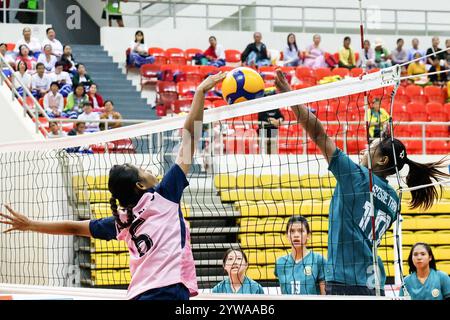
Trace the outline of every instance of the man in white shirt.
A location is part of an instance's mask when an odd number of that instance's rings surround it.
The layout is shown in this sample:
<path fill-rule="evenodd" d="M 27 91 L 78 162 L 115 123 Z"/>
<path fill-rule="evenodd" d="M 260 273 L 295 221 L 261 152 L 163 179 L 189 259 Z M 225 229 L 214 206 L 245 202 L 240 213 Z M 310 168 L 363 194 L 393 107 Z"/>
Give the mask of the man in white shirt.
<path fill-rule="evenodd" d="M 63 64 L 59 62 L 56 62 L 55 67 L 55 72 L 51 74 L 52 83 L 53 82 L 57 82 L 59 86 L 60 90 L 58 91 L 64 96 L 62 97 L 67 97 L 70 92 L 72 92 L 72 81 L 68 72 L 63 71 Z"/>
<path fill-rule="evenodd" d="M 57 82 L 52 82 L 50 87 L 50 91 L 44 96 L 43 102 L 44 108 L 47 114 L 50 118 L 55 118 L 60 117 L 64 107 L 64 99 L 62 95 L 57 91 L 59 91 L 59 87 Z"/>
<path fill-rule="evenodd" d="M 51 79 L 50 75 L 46 74 L 45 72 L 45 68 L 44 64 L 40 63 L 39 62 L 36 66 L 36 70 L 37 72 L 32 77 L 31 85 L 33 93 L 38 99 L 44 96 L 50 89 Z"/>
<path fill-rule="evenodd" d="M 19 49 L 21 45 L 25 45 L 29 48 L 31 56 L 36 54 L 36 57 L 41 51 L 41 44 L 39 40 L 30 36 L 32 35 L 31 30 L 29 27 L 25 27 L 23 30 L 23 38 L 22 38 L 18 40 L 14 49 L 14 53 L 18 54 L 19 53 Z"/>
<path fill-rule="evenodd" d="M 43 47 L 44 49 L 45 45 L 50 44 L 52 47 L 52 54 L 59 58 L 62 56 L 63 52 L 63 47 L 61 43 L 61 42 L 56 39 L 56 34 L 53 28 L 48 28 L 46 32 L 47 34 L 47 39 L 44 40 L 42 44 L 42 49 Z"/>
<path fill-rule="evenodd" d="M 97 132 L 100 130 L 99 127 L 99 122 L 88 122 L 91 121 L 100 120 L 100 116 L 97 112 L 93 112 L 93 107 L 91 102 L 85 102 L 83 105 L 83 113 L 78 116 L 78 120 L 82 121 L 86 123 L 86 132 Z"/>

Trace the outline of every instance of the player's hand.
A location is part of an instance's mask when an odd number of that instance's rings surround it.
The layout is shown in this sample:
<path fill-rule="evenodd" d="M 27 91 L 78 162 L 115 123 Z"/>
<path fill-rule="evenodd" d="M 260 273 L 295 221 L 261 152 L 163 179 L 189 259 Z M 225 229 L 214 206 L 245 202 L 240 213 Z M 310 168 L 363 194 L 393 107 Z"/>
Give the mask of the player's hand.
<path fill-rule="evenodd" d="M 208 76 L 198 87 L 197 90 L 202 92 L 205 93 L 213 88 L 226 77 L 227 73 L 219 72 L 219 73 L 212 75 Z"/>
<path fill-rule="evenodd" d="M 2 213 L 0 213 L 1 217 L 7 219 L 8 220 L 0 220 L 0 223 L 8 225 L 12 226 L 3 233 L 6 233 L 17 230 L 18 231 L 24 231 L 29 230 L 32 223 L 32 221 L 22 214 L 19 213 L 13 210 L 10 206 L 5 204 L 6 205 L 4 205 L 11 215 L 6 215 Z"/>
<path fill-rule="evenodd" d="M 277 69 L 276 72 L 275 85 L 277 89 L 281 92 L 287 92 L 291 91 L 291 88 L 283 72 L 279 69 Z"/>

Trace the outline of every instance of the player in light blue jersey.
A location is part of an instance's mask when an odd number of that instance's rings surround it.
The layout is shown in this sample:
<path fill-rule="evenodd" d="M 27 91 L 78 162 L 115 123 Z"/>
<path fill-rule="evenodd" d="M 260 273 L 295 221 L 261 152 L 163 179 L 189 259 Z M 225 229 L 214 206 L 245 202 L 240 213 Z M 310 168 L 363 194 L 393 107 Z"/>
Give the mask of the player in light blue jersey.
<path fill-rule="evenodd" d="M 329 169 L 336 178 L 337 183 L 329 209 L 328 253 L 326 273 L 326 294 L 341 295 L 374 295 L 376 282 L 383 290 L 385 279 L 384 267 L 381 259 L 377 256 L 377 268 L 380 276 L 379 281 L 375 281 L 375 274 L 372 250 L 374 242 L 378 245 L 384 234 L 398 217 L 399 199 L 386 178 L 400 170 L 406 165 L 410 166 L 406 181 L 407 187 L 413 187 L 431 184 L 433 180 L 438 181 L 442 178 L 449 178 L 449 175 L 437 169 L 446 167 L 444 159 L 434 163 L 420 164 L 408 158 L 404 144 L 397 139 L 386 137 L 372 141 L 369 148 L 373 178 L 373 208 L 369 191 L 370 177 L 368 167 L 369 155 L 367 150 L 359 163 L 355 163 L 335 145 L 333 139 L 329 138 L 320 120 L 303 105 L 292 107 L 298 121 L 306 131 L 308 135 L 318 147 L 329 164 Z M 412 190 L 410 206 L 414 208 L 421 207 L 425 209 L 431 207 L 439 195 L 434 185 Z M 292 90 L 281 70 L 277 70 L 277 75 L 275 83 L 279 91 L 286 92 Z M 375 218 L 373 224 L 371 214 L 372 210 Z"/>
<path fill-rule="evenodd" d="M 309 223 L 303 216 L 294 216 L 289 219 L 287 226 L 287 236 L 291 244 L 292 249 L 291 253 L 278 259 L 275 266 L 275 276 L 278 278 L 282 294 L 315 295 L 325 294 L 325 267 L 326 261 L 323 256 L 308 249 L 306 245 L 311 234 Z"/>
<path fill-rule="evenodd" d="M 416 243 L 412 248 L 409 255 L 408 260 L 410 271 L 410 275 L 404 279 L 404 287 L 400 291 L 400 296 L 410 296 L 412 300 L 450 300 L 450 277 L 445 273 L 436 269 L 436 262 L 430 246 L 425 243 Z"/>
<path fill-rule="evenodd" d="M 212 290 L 213 293 L 240 294 L 264 294 L 263 287 L 258 283 L 245 275 L 248 267 L 248 259 L 244 252 L 239 249 L 228 249 L 225 254 L 223 260 L 223 266 L 228 275 L 225 279 L 216 285 Z"/>

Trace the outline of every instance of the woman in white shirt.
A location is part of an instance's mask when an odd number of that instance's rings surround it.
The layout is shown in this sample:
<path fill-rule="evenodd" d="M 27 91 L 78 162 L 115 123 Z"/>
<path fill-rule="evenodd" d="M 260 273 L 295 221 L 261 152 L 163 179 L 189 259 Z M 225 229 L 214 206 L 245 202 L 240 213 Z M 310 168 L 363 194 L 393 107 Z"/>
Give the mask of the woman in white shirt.
<path fill-rule="evenodd" d="M 24 61 L 19 61 L 17 65 L 17 70 L 19 70 L 14 73 L 14 86 L 15 88 L 18 92 L 20 96 L 23 96 L 23 90 L 22 84 L 31 91 L 31 86 L 32 78 L 30 74 L 26 71 L 28 70 L 27 65 Z"/>
<path fill-rule="evenodd" d="M 154 57 L 149 55 L 147 46 L 145 44 L 143 31 L 138 30 L 135 34 L 135 40 L 131 43 L 130 48 L 130 54 L 128 58 L 127 64 L 136 66 L 138 68 L 145 64 L 152 64 L 154 61 Z"/>
<path fill-rule="evenodd" d="M 55 65 L 57 61 L 57 58 L 53 55 L 52 54 L 52 46 L 48 44 L 44 46 L 44 52 L 39 55 L 38 60 L 38 64 L 40 62 L 44 64 L 46 74 L 47 73 L 51 73 L 55 71 Z"/>
<path fill-rule="evenodd" d="M 218 44 L 215 36 L 210 36 L 209 39 L 210 46 L 209 47 L 202 55 L 197 55 L 193 58 L 197 61 L 197 64 L 201 64 L 210 65 L 218 67 L 224 66 L 226 64 L 225 59 L 225 52 L 222 46 L 223 45 Z"/>
<path fill-rule="evenodd" d="M 295 35 L 292 33 L 290 33 L 287 38 L 287 45 L 283 52 L 284 58 L 283 56 L 284 64 L 285 66 L 289 66 L 296 67 L 300 64 L 300 52 L 298 49 Z"/>

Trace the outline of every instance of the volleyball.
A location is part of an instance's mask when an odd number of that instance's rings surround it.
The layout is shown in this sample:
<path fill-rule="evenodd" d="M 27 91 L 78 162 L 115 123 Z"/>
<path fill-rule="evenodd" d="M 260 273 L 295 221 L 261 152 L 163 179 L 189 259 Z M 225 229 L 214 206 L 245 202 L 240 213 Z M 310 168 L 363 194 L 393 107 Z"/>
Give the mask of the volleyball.
<path fill-rule="evenodd" d="M 264 81 L 260 74 L 256 71 L 250 68 L 244 67 L 241 67 L 231 70 L 223 81 L 222 86 L 222 92 L 224 100 L 229 104 L 232 104 L 246 101 L 262 97 L 264 96 Z"/>

